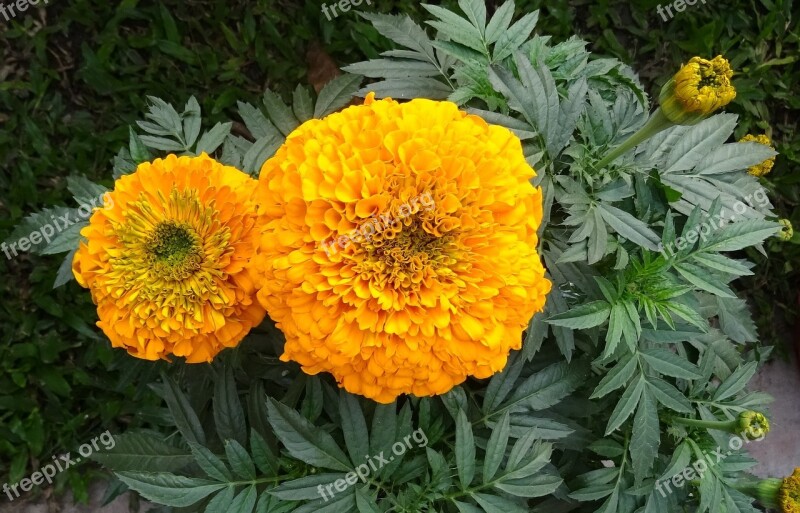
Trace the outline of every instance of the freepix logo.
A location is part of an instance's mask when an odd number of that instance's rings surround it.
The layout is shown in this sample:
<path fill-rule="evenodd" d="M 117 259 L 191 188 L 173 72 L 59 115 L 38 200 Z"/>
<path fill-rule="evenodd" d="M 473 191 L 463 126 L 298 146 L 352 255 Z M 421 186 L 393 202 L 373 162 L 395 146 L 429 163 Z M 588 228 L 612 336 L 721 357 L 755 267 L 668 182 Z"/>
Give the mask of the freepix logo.
<path fill-rule="evenodd" d="M 42 2 L 46 5 L 49 4 L 49 0 L 17 0 L 16 2 L 12 2 L 8 4 L 4 4 L 0 1 L 0 14 L 5 20 L 7 22 L 16 17 L 20 13 L 27 11 L 30 6 L 35 6 Z"/>

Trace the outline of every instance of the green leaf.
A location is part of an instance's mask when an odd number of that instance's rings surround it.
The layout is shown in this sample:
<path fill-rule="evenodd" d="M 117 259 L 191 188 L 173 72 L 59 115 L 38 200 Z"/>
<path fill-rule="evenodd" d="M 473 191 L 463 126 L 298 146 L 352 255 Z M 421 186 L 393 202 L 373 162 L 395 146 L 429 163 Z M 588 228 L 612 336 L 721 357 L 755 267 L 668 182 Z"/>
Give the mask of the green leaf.
<path fill-rule="evenodd" d="M 229 505 L 228 513 L 251 513 L 255 506 L 258 495 L 257 489 L 255 484 L 253 484 L 241 491 Z"/>
<path fill-rule="evenodd" d="M 510 416 L 507 410 L 497 423 L 492 431 L 486 449 L 485 460 L 483 464 L 483 482 L 487 483 L 492 480 L 500 466 L 505 455 L 508 444 L 510 433 Z"/>
<path fill-rule="evenodd" d="M 669 350 L 660 348 L 653 348 L 640 353 L 646 362 L 655 370 L 662 374 L 678 378 L 689 379 L 699 379 L 701 375 L 698 367 L 685 359 Z"/>
<path fill-rule="evenodd" d="M 774 235 L 779 231 L 780 225 L 774 222 L 756 219 L 750 219 L 730 224 L 712 234 L 708 241 L 703 247 L 704 251 L 714 251 L 718 252 L 729 251 L 738 251 L 757 244 Z"/>
<path fill-rule="evenodd" d="M 518 497 L 532 498 L 545 496 L 553 493 L 562 485 L 563 481 L 560 477 L 554 475 L 544 474 L 539 474 L 513 480 L 505 481 L 495 484 L 495 488 Z"/>
<path fill-rule="evenodd" d="M 487 513 L 527 513 L 527 509 L 514 502 L 506 498 L 486 493 L 475 493 L 471 496 L 483 509 Z"/>
<path fill-rule="evenodd" d="M 527 14 L 502 33 L 494 47 L 493 62 L 499 62 L 510 56 L 521 47 L 532 33 L 538 21 L 539 15 L 539 10 Z"/>
<path fill-rule="evenodd" d="M 229 485 L 217 494 L 206 506 L 205 513 L 228 513 L 228 509 L 235 496 L 235 488 L 233 485 Z"/>
<path fill-rule="evenodd" d="M 267 118 L 260 109 L 248 103 L 238 102 L 237 104 L 239 113 L 247 128 L 255 140 L 262 139 L 269 136 L 281 137 L 280 133 L 277 129 Z"/>
<path fill-rule="evenodd" d="M 293 103 L 292 107 L 295 117 L 302 123 L 314 117 L 314 108 L 311 96 L 306 88 L 298 84 L 293 93 Z"/>
<path fill-rule="evenodd" d="M 187 147 L 192 147 L 196 141 L 200 133 L 201 127 L 201 107 L 193 95 L 187 102 L 182 116 L 183 130 L 185 141 Z M 131 156 L 136 160 L 133 146 L 131 146 Z"/>
<path fill-rule="evenodd" d="M 342 390 L 339 399 L 339 411 L 341 418 L 341 426 L 347 448 L 352 462 L 364 462 L 370 455 L 369 434 L 366 422 L 359 400 L 353 395 Z"/>
<path fill-rule="evenodd" d="M 243 480 L 254 480 L 256 476 L 255 466 L 251 458 L 246 449 L 235 440 L 231 439 L 225 441 L 225 450 L 228 461 L 234 473 Z"/>
<path fill-rule="evenodd" d="M 134 131 L 132 127 L 129 127 L 129 148 L 128 148 L 130 157 L 134 164 L 138 164 L 143 162 L 150 161 L 152 157 L 146 145 L 142 141 L 138 134 Z"/>
<path fill-rule="evenodd" d="M 247 443 L 247 430 L 244 412 L 238 393 L 232 366 L 226 362 L 220 372 L 215 381 L 213 404 L 214 419 L 218 434 L 221 440 L 225 441 L 231 439 L 236 441 L 243 446 Z"/>
<path fill-rule="evenodd" d="M 648 389 L 643 392 L 634 420 L 630 444 L 630 452 L 634 473 L 637 477 L 637 482 L 641 481 L 644 476 L 648 474 L 657 456 L 660 443 L 660 433 L 657 406 Z"/>
<path fill-rule="evenodd" d="M 553 316 L 546 320 L 548 323 L 572 329 L 586 329 L 601 325 L 607 320 L 611 311 L 611 305 L 605 301 L 592 301 L 592 302 L 573 308 L 565 312 Z"/>
<path fill-rule="evenodd" d="M 431 63 L 412 59 L 405 60 L 397 59 L 376 59 L 357 63 L 341 68 L 346 72 L 356 74 L 349 77 L 359 75 L 371 78 L 396 78 L 419 77 L 433 77 L 440 74 L 439 69 Z M 360 81 L 360 76 L 355 88 L 347 95 L 347 101 L 349 102 L 355 92 Z"/>
<path fill-rule="evenodd" d="M 67 188 L 72 193 L 75 200 L 80 204 L 86 204 L 90 206 L 100 205 L 103 202 L 99 199 L 109 190 L 105 187 L 94 183 L 82 176 L 71 175 L 67 177 Z"/>
<path fill-rule="evenodd" d="M 120 472 L 116 474 L 127 486 L 140 494 L 146 499 L 156 503 L 174 507 L 188 507 L 198 502 L 213 493 L 228 485 L 205 480 L 180 476 L 168 473 Z"/>
<path fill-rule="evenodd" d="M 585 362 L 577 361 L 570 364 L 563 362 L 554 364 L 532 375 L 521 383 L 508 401 L 503 405 L 503 409 L 512 408 L 512 412 L 520 408 L 531 410 L 542 410 L 552 406 L 571 393 L 581 385 L 586 377 L 587 369 Z"/>
<path fill-rule="evenodd" d="M 53 289 L 57 288 L 65 284 L 74 279 L 74 275 L 72 271 L 72 264 L 77 248 L 74 248 L 63 260 L 58 269 L 56 279 L 54 280 Z"/>
<path fill-rule="evenodd" d="M 629 355 L 615 365 L 603 378 L 597 386 L 590 397 L 590 399 L 595 399 L 603 397 L 627 383 L 634 375 L 637 369 L 638 359 Z"/>
<path fill-rule="evenodd" d="M 691 407 L 691 403 L 677 388 L 663 380 L 656 378 L 648 378 L 648 387 L 653 396 L 663 405 L 678 412 L 685 413 L 693 413 L 694 409 Z"/>
<path fill-rule="evenodd" d="M 484 414 L 488 415 L 495 412 L 515 386 L 523 367 L 523 362 L 520 358 L 518 353 L 512 353 L 509 357 L 506 366 L 503 371 L 493 376 L 488 384 L 484 398 L 483 405 L 483 410 Z"/>
<path fill-rule="evenodd" d="M 211 156 L 216 151 L 230 133 L 232 122 L 227 122 L 225 123 L 218 123 L 210 130 L 205 133 L 200 139 L 195 149 L 195 154 L 198 155 L 205 153 Z"/>
<path fill-rule="evenodd" d="M 277 94 L 267 89 L 263 96 L 263 102 L 267 109 L 267 113 L 274 124 L 280 131 L 283 135 L 288 136 L 293 130 L 299 126 L 300 122 Z"/>
<path fill-rule="evenodd" d="M 269 397 L 268 404 L 269 420 L 277 436 L 295 458 L 314 466 L 346 472 L 350 470 L 350 462 L 331 436 L 323 430 L 313 425 L 296 411 Z"/>
<path fill-rule="evenodd" d="M 725 380 L 719 386 L 712 397 L 714 401 L 721 401 L 729 398 L 742 391 L 750 380 L 754 375 L 757 369 L 757 362 L 750 362 L 739 367 Z"/>
<path fill-rule="evenodd" d="M 355 492 L 356 504 L 358 513 L 382 513 L 382 512 L 375 499 L 370 495 L 368 486 L 361 488 L 356 488 Z"/>
<path fill-rule="evenodd" d="M 483 42 L 483 37 L 481 31 L 470 23 L 465 19 L 442 7 L 426 4 L 421 5 L 440 20 L 426 22 L 451 40 L 485 54 L 487 50 Z"/>
<path fill-rule="evenodd" d="M 202 470 L 212 479 L 223 482 L 229 482 L 233 481 L 233 476 L 223 461 L 206 448 L 195 443 L 190 443 L 191 450 L 195 460 Z"/>
<path fill-rule="evenodd" d="M 434 64 L 438 63 L 434 50 L 425 31 L 408 16 L 397 16 L 362 12 L 360 15 L 364 18 L 370 21 L 381 35 L 404 47 L 411 49 L 422 58 Z"/>
<path fill-rule="evenodd" d="M 725 283 L 716 278 L 713 274 L 687 262 L 673 264 L 674 269 L 687 281 L 698 288 L 724 298 L 735 298 L 736 296 Z"/>
<path fill-rule="evenodd" d="M 177 448 L 164 442 L 162 437 L 144 432 L 130 432 L 114 436 L 114 445 L 109 449 L 93 452 L 91 459 L 98 462 L 113 471 L 172 472 L 179 470 L 193 462 L 192 456 L 183 449 Z"/>
<path fill-rule="evenodd" d="M 373 83 L 357 92 L 358 95 L 364 96 L 370 92 L 374 92 L 377 98 L 382 98 L 390 97 L 400 99 L 426 98 L 434 100 L 444 100 L 453 92 L 453 88 L 437 79 L 425 77 L 412 77 L 401 79 L 389 79 Z"/>
<path fill-rule="evenodd" d="M 316 500 L 321 498 L 319 488 L 321 484 L 324 492 L 325 486 L 335 483 L 336 481 L 345 479 L 346 474 L 342 473 L 323 473 L 321 474 L 315 474 L 292 480 L 283 482 L 278 486 L 269 490 L 269 493 L 284 501 Z"/>
<path fill-rule="evenodd" d="M 664 173 L 671 173 L 679 171 L 692 169 L 698 162 L 712 150 L 716 148 L 729 138 L 735 128 L 737 115 L 723 113 L 708 118 L 693 126 L 677 141 L 667 156 Z"/>
<path fill-rule="evenodd" d="M 474 478 L 476 462 L 475 442 L 471 424 L 463 410 L 460 410 L 456 422 L 456 441 L 455 452 L 458 475 L 463 489 L 468 488 Z"/>
<path fill-rule="evenodd" d="M 286 139 L 278 134 L 266 136 L 256 141 L 245 154 L 242 161 L 242 170 L 254 176 L 258 176 L 263 165 L 268 159 L 272 157 L 284 142 Z"/>
<path fill-rule="evenodd" d="M 606 435 L 610 434 L 621 426 L 633 412 L 639 402 L 645 386 L 645 380 L 641 375 L 634 385 L 627 388 L 620 399 L 610 417 L 606 430 Z"/>
<path fill-rule="evenodd" d="M 255 464 L 262 473 L 268 476 L 273 476 L 278 474 L 280 467 L 277 456 L 257 430 L 254 427 L 251 431 L 250 443 L 251 449 L 251 454 Z"/>
<path fill-rule="evenodd" d="M 170 411 L 171 416 L 180 432 L 187 441 L 196 443 L 200 445 L 205 445 L 205 434 L 199 419 L 182 390 L 167 376 L 163 373 L 162 378 L 164 385 L 165 400 Z"/>
<path fill-rule="evenodd" d="M 627 212 L 607 204 L 597 202 L 596 207 L 600 213 L 604 221 L 616 232 L 623 237 L 635 243 L 640 246 L 653 251 L 657 251 L 660 239 L 656 233 L 651 230 L 647 224 Z"/>
<path fill-rule="evenodd" d="M 495 12 L 485 30 L 485 39 L 488 45 L 497 41 L 508 30 L 514 15 L 514 0 L 506 0 Z"/>

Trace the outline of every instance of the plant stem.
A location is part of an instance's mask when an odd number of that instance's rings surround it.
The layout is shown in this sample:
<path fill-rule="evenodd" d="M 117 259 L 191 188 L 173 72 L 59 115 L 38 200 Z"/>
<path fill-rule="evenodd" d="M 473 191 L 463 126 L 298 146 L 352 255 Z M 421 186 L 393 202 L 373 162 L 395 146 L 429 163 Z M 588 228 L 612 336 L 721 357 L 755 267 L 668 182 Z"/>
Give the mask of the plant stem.
<path fill-rule="evenodd" d="M 606 166 L 631 149 L 656 134 L 674 125 L 675 124 L 667 119 L 659 107 L 653 114 L 644 126 L 626 140 L 620 145 L 615 148 L 595 165 L 595 169 L 599 170 Z"/>
<path fill-rule="evenodd" d="M 707 421 L 695 419 L 679 418 L 671 418 L 674 423 L 692 427 L 695 427 L 707 429 L 711 429 L 735 433 L 737 422 L 736 420 L 728 421 Z"/>

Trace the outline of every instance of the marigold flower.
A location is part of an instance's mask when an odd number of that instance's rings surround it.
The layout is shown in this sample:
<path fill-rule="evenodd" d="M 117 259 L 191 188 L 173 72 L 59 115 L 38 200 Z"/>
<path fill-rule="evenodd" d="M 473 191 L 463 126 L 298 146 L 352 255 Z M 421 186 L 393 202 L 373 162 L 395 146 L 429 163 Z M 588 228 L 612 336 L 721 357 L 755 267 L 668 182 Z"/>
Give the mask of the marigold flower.
<path fill-rule="evenodd" d="M 775 161 L 775 157 L 771 157 L 759 164 L 749 167 L 748 172 L 752 175 L 758 177 L 766 175 L 772 170 Z M 754 142 L 759 143 L 774 149 L 772 145 L 769 137 L 765 134 L 755 136 L 750 134 L 748 134 L 739 140 L 739 142 Z"/>
<path fill-rule="evenodd" d="M 800 513 L 800 468 L 795 468 L 793 474 L 783 479 L 771 478 L 753 482 L 749 482 L 737 485 L 736 488 L 740 491 L 758 500 L 762 505 L 772 509 L 777 509 L 781 513 Z"/>
<path fill-rule="evenodd" d="M 795 468 L 795 469 L 792 475 L 784 479 L 778 497 L 778 502 L 781 509 L 781 513 L 800 513 L 800 468 Z"/>
<path fill-rule="evenodd" d="M 793 238 L 794 233 L 792 224 L 789 219 L 779 219 L 778 223 L 782 225 L 782 229 L 778 234 L 779 239 L 783 241 L 788 241 Z"/>
<path fill-rule="evenodd" d="M 115 347 L 121 347 L 137 358 L 156 360 L 170 355 L 185 356 L 188 363 L 209 362 L 223 348 L 236 346 L 249 330 L 263 319 L 265 312 L 255 297 L 259 285 L 248 264 L 259 244 L 259 228 L 253 196 L 257 182 L 237 169 L 222 165 L 204 154 L 198 157 L 168 157 L 139 165 L 136 171 L 117 180 L 109 202 L 113 207 L 96 210 L 80 234 L 88 240 L 81 243 L 73 261 L 73 274 L 82 286 L 90 289 L 99 314 L 99 325 Z"/>
<path fill-rule="evenodd" d="M 425 396 L 445 393 L 471 375 L 483 379 L 504 368 L 509 350 L 521 347 L 521 332 L 535 312 L 542 310 L 550 286 L 537 253 L 537 231 L 542 219 L 542 192 L 528 182 L 536 174 L 525 161 L 519 139 L 508 130 L 461 111 L 452 103 L 418 99 L 402 104 L 389 99 L 376 101 L 371 93 L 363 104 L 299 126 L 261 170 L 258 198 L 267 219 L 258 262 L 266 277 L 258 298 L 287 337 L 283 361 L 295 360 L 308 373 L 330 372 L 345 389 L 387 404 L 403 393 Z"/>
<path fill-rule="evenodd" d="M 694 57 L 676 73 L 674 77 L 663 86 L 660 96 L 660 106 L 666 117 L 674 123 L 687 125 L 695 124 L 715 111 L 731 102 L 736 97 L 736 92 L 731 83 L 733 73 L 728 61 L 720 55 L 709 60 L 698 57 Z"/>

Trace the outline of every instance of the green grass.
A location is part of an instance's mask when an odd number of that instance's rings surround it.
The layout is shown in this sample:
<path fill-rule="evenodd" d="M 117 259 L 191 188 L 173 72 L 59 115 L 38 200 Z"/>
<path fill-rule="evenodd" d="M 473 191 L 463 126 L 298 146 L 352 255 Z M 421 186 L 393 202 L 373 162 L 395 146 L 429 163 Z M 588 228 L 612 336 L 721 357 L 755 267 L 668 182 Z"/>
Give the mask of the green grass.
<path fill-rule="evenodd" d="M 307 52 L 321 46 L 339 65 L 377 56 L 387 43 L 352 11 L 327 22 L 320 10 L 321 1 L 271 0 L 199 0 L 155 2 L 82 0 L 55 0 L 8 23 L 0 19 L 0 221 L 0 240 L 4 239 L 26 214 L 54 204 L 67 205 L 66 176 L 79 173 L 110 187 L 110 159 L 127 140 L 129 125 L 142 114 L 149 94 L 180 105 L 196 94 L 209 121 L 230 117 L 237 101 L 253 101 L 267 86 L 285 95 L 298 83 L 307 83 Z M 73 283 L 55 291 L 50 288 L 61 258 L 22 255 L 10 261 L 0 257 L 3 299 L 0 313 L 0 481 L 17 482 L 55 454 L 71 451 L 108 428 L 118 432 L 132 424 L 158 424 L 162 413 L 148 388 L 159 366 L 137 362 L 107 345 L 93 327 L 95 316 L 88 294 Z M 638 2 L 574 0 L 568 3 L 520 0 L 517 12 L 543 8 L 539 31 L 562 41 L 577 31 L 599 53 L 613 55 L 635 66 L 652 93 L 690 56 L 725 54 L 740 72 L 735 79 L 739 95 L 729 110 L 742 116 L 741 132 L 770 130 L 782 154 L 766 183 L 779 210 L 799 227 L 800 136 L 797 129 L 800 100 L 795 91 L 800 73 L 796 8 L 788 0 L 739 2 L 715 0 L 693 6 L 665 24 L 656 12 L 657 1 Z M 746 285 L 759 310 L 766 343 L 777 339 L 772 320 L 774 306 L 791 320 L 800 254 L 797 244 L 769 243 L 769 258 Z M 424 9 L 413 0 L 379 1 L 359 9 L 386 12 L 408 12 L 419 19 Z M 59 477 L 59 487 L 69 485 L 82 497 L 91 474 L 82 467 Z"/>

